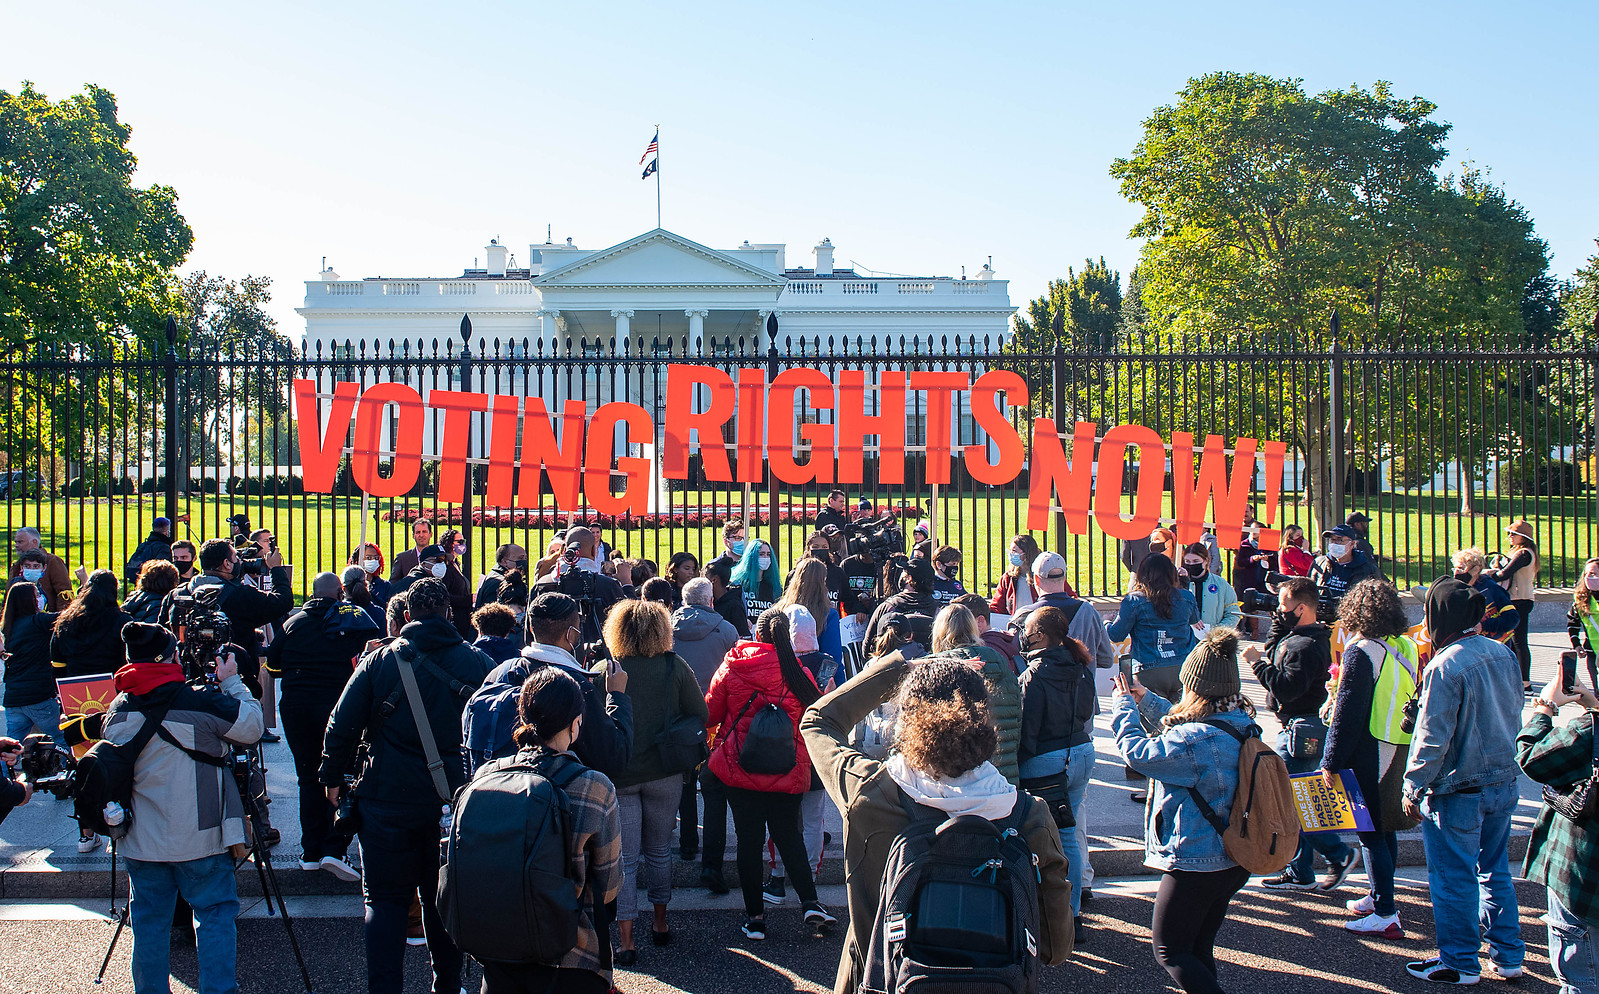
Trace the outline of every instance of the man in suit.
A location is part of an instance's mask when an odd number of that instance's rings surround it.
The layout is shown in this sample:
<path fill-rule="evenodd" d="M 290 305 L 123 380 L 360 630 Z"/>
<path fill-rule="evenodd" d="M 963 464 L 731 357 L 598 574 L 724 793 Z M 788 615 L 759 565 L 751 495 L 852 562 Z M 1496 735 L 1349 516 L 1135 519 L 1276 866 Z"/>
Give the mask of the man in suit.
<path fill-rule="evenodd" d="M 420 562 L 420 550 L 433 544 L 433 528 L 430 520 L 426 518 L 419 518 L 411 525 L 415 546 L 397 554 L 392 562 L 389 583 L 394 584 L 416 567 Z"/>

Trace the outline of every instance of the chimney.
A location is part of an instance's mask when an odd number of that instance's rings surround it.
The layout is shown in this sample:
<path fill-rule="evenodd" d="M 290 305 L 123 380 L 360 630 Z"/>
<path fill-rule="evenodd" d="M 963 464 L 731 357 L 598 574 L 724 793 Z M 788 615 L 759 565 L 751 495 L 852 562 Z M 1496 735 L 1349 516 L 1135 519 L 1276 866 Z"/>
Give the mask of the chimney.
<path fill-rule="evenodd" d="M 486 247 L 487 275 L 503 277 L 506 273 L 508 249 L 499 243 L 496 237 Z"/>
<path fill-rule="evenodd" d="M 992 257 L 989 255 L 988 260 L 978 274 L 976 279 L 983 280 L 990 280 L 994 278 L 996 274 L 992 267 Z"/>
<path fill-rule="evenodd" d="M 322 259 L 322 268 L 319 272 L 319 279 L 323 281 L 339 281 L 339 276 L 328 264 L 325 255 Z"/>
<path fill-rule="evenodd" d="M 822 241 L 816 245 L 813 251 L 815 255 L 814 273 L 819 276 L 832 275 L 834 270 L 833 258 L 834 254 L 834 248 L 829 238 L 825 237 Z"/>

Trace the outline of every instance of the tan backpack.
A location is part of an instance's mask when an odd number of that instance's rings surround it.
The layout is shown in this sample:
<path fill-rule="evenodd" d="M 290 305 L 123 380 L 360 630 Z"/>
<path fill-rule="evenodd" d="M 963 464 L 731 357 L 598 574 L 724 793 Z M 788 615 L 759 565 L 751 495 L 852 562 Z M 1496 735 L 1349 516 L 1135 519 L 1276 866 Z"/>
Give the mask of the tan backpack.
<path fill-rule="evenodd" d="M 1187 789 L 1205 817 L 1221 836 L 1227 856 L 1253 874 L 1275 873 L 1285 869 L 1298 848 L 1301 823 L 1297 806 L 1294 802 L 1291 779 L 1284 760 L 1261 740 L 1258 727 L 1252 726 L 1244 733 L 1222 719 L 1207 719 L 1203 722 L 1223 730 L 1239 741 L 1239 775 L 1229 819 L 1223 822 L 1195 787 Z"/>

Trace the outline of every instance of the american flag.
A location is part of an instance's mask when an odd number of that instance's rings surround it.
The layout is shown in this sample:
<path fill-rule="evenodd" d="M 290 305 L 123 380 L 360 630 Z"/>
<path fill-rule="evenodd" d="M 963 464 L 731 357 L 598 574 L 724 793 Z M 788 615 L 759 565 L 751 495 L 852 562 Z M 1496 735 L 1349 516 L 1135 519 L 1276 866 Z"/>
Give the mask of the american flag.
<path fill-rule="evenodd" d="M 656 133 L 652 138 L 647 147 L 645 152 L 639 161 L 641 165 L 652 155 L 658 153 L 658 129 Z"/>

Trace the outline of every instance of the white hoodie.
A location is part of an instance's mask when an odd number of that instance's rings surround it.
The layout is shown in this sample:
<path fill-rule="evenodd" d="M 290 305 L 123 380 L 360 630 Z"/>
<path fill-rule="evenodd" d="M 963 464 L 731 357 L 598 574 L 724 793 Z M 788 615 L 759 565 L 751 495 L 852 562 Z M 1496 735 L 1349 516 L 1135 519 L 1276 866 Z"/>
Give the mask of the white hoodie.
<path fill-rule="evenodd" d="M 1017 791 L 989 761 L 958 777 L 942 780 L 909 767 L 902 755 L 896 754 L 886 763 L 889 776 L 913 801 L 941 810 L 952 818 L 964 815 L 976 815 L 990 821 L 997 821 L 1010 816 L 1017 799 Z"/>

